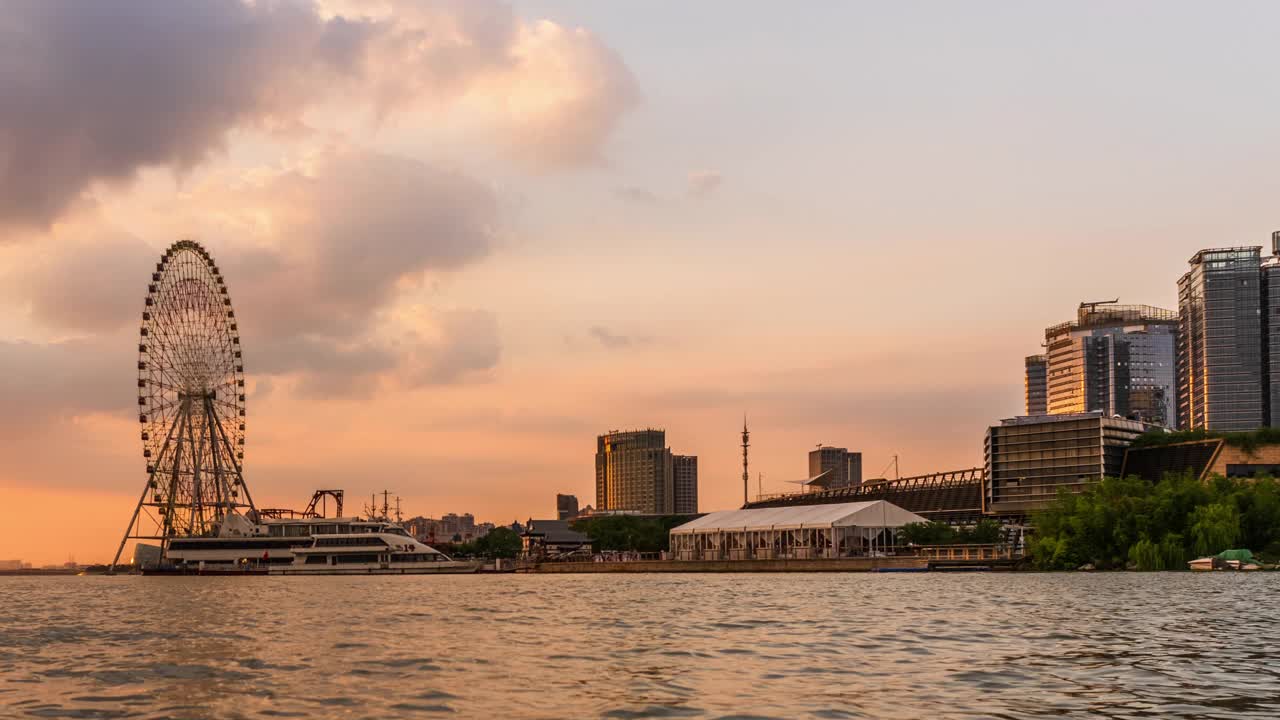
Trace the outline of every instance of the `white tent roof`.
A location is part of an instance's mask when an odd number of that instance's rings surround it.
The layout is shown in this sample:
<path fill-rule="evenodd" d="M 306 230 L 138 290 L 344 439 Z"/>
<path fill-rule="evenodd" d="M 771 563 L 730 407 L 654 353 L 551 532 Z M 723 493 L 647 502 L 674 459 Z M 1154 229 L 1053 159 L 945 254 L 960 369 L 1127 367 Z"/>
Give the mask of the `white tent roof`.
<path fill-rule="evenodd" d="M 927 522 L 924 518 L 886 501 L 875 501 L 719 511 L 708 514 L 672 529 L 671 534 L 693 534 L 726 531 L 845 527 L 900 527 L 905 524 Z"/>

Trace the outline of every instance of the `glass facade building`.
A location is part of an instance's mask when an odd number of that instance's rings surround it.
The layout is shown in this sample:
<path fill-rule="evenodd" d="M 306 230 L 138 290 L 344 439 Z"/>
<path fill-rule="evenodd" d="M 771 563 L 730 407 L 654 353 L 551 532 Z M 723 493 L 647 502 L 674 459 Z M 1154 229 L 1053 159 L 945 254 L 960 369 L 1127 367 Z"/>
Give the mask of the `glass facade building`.
<path fill-rule="evenodd" d="M 1076 320 L 1049 327 L 1045 332 L 1046 355 L 1026 358 L 1027 415 L 1036 415 L 1040 367 L 1036 359 L 1043 357 L 1044 412 L 1055 415 L 1095 411 L 1177 428 L 1177 354 L 1178 316 L 1177 312 L 1144 305 L 1120 305 L 1109 303 L 1081 303 Z"/>
<path fill-rule="evenodd" d="M 1137 436 L 1152 427 L 1142 422 L 1108 416 L 1101 412 L 1017 417 L 1003 420 L 1000 424 L 987 429 L 984 446 L 985 476 L 983 511 L 998 513 L 1022 513 L 1043 508 L 1053 501 L 1060 488 L 1077 493 L 1103 476 L 1118 476 L 1122 468 L 1125 450 Z"/>
<path fill-rule="evenodd" d="M 1264 323 L 1270 329 L 1269 316 L 1263 316 L 1263 272 L 1260 246 L 1202 250 L 1190 259 L 1191 269 L 1178 280 L 1180 327 L 1178 349 L 1178 413 L 1180 428 L 1231 431 L 1253 430 L 1265 424 L 1271 399 L 1263 386 L 1270 388 L 1270 372 L 1264 372 Z"/>
<path fill-rule="evenodd" d="M 666 445 L 665 431 L 656 429 L 616 432 L 598 436 L 595 460 L 596 474 L 596 511 L 629 511 L 647 514 L 664 514 L 696 512 L 697 500 L 697 456 L 675 456 Z M 678 466 L 680 482 L 676 482 Z"/>
<path fill-rule="evenodd" d="M 1025 379 L 1024 383 L 1025 393 L 1025 411 L 1028 416 L 1048 414 L 1047 397 L 1047 357 L 1043 355 L 1033 355 L 1025 357 Z"/>

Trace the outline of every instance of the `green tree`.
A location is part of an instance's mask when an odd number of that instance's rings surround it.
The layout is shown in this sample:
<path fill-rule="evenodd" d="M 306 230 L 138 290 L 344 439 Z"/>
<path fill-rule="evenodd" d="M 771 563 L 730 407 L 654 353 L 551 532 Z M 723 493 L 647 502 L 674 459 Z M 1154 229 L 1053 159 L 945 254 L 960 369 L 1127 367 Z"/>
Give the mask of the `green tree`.
<path fill-rule="evenodd" d="M 998 521 L 988 518 L 984 518 L 971 527 L 958 530 L 956 541 L 960 543 L 979 544 L 992 544 L 1001 542 L 1004 538 L 1004 528 Z"/>
<path fill-rule="evenodd" d="M 1145 537 L 1131 547 L 1129 555 L 1131 563 L 1139 570 L 1146 571 L 1153 571 L 1166 570 L 1164 559 L 1160 551 L 1160 546 Z"/>
<path fill-rule="evenodd" d="M 485 557 L 509 559 L 517 557 L 522 549 L 522 541 L 519 535 L 512 529 L 505 527 L 496 527 L 480 539 L 484 542 Z"/>
<path fill-rule="evenodd" d="M 1196 553 L 1203 556 L 1215 554 L 1232 547 L 1240 535 L 1240 518 L 1239 513 L 1234 505 L 1222 502 L 1196 508 L 1191 517 L 1191 533 Z"/>
<path fill-rule="evenodd" d="M 1240 523 L 1241 536 L 1238 541 L 1246 548 L 1264 550 L 1270 545 L 1280 539 L 1280 495 L 1280 483 L 1269 477 L 1256 480 L 1250 486 L 1248 492 L 1235 493 L 1234 498 L 1241 514 Z"/>
<path fill-rule="evenodd" d="M 669 550 L 669 530 L 690 520 L 693 516 L 673 515 L 654 517 L 642 517 L 631 515 L 608 515 L 604 516 L 593 516 L 576 520 L 571 524 L 571 528 L 586 535 L 592 540 L 593 548 L 597 551 L 632 551 L 652 553 Z"/>
<path fill-rule="evenodd" d="M 949 544 L 956 541 L 956 530 L 947 523 L 936 521 L 928 521 L 921 523 L 909 523 L 898 529 L 897 536 L 901 542 L 913 545 L 932 545 Z"/>
<path fill-rule="evenodd" d="M 1143 570 L 1185 569 L 1185 563 L 1193 554 L 1214 554 L 1243 541 L 1242 547 L 1265 549 L 1280 541 L 1280 484 L 1270 478 L 1238 479 L 1215 476 L 1205 481 L 1190 475 L 1171 475 L 1154 484 L 1135 478 L 1105 478 L 1078 495 L 1062 492 L 1050 506 L 1032 516 L 1036 530 L 1028 545 L 1034 566 L 1044 569 L 1072 569 L 1089 563 L 1101 569 L 1135 566 Z"/>
<path fill-rule="evenodd" d="M 1168 533 L 1162 540 L 1159 546 L 1159 551 L 1165 570 L 1181 570 L 1186 569 L 1187 554 L 1182 536 L 1175 533 Z"/>

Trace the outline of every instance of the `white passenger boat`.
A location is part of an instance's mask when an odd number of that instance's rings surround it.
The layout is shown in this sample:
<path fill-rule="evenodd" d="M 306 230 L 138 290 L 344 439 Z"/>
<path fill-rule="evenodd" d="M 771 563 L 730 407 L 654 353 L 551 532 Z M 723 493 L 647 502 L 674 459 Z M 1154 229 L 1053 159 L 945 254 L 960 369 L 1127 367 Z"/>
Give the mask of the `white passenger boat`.
<path fill-rule="evenodd" d="M 376 519 L 340 518 L 268 519 L 256 523 L 239 513 L 225 516 L 215 536 L 172 538 L 166 544 L 163 567 L 150 570 L 144 569 L 143 574 L 214 574 L 331 575 L 473 573 L 479 570 L 480 562 L 458 561 L 417 540 L 396 523 Z"/>

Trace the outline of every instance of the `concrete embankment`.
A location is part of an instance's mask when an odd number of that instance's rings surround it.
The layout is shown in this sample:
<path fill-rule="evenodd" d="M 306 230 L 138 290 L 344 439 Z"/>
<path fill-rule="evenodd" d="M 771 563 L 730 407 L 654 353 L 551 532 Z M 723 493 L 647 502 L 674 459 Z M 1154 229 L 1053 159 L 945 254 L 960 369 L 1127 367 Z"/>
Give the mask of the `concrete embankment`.
<path fill-rule="evenodd" d="M 776 560 L 652 560 L 613 562 L 553 562 L 525 563 L 516 568 L 516 572 L 547 573 L 713 573 L 736 572 L 869 572 L 881 570 L 903 570 L 926 569 L 929 562 L 922 558 L 905 557 L 899 558 L 784 559 Z"/>

